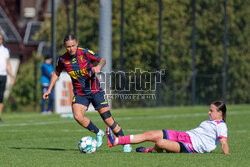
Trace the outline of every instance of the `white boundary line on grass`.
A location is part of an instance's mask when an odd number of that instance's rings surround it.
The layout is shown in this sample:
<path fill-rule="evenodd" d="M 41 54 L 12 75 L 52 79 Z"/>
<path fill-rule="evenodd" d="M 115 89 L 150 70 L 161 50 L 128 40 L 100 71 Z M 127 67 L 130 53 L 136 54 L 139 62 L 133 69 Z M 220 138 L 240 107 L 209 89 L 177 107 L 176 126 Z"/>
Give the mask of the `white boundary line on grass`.
<path fill-rule="evenodd" d="M 114 118 L 118 120 L 123 120 L 140 119 L 162 119 L 171 118 L 188 117 L 194 117 L 207 116 L 208 118 L 208 112 L 206 113 L 197 113 L 181 114 L 176 114 L 166 115 L 150 116 L 138 116 L 130 117 Z M 229 115 L 233 115 L 246 114 L 250 114 L 250 111 L 233 111 L 231 112 L 226 114 Z"/>
<path fill-rule="evenodd" d="M 170 118 L 187 117 L 193 117 L 208 116 L 208 112 L 204 113 L 198 113 L 180 114 L 163 115 L 153 116 L 136 116 L 130 117 L 114 118 L 117 120 L 128 120 L 145 119 L 166 119 Z M 73 119 L 69 120 L 65 120 L 66 118 L 62 118 L 65 119 L 61 121 L 53 121 L 41 122 L 17 123 L 6 123 L 0 124 L 0 127 L 15 126 L 26 126 L 41 125 L 58 124 L 70 123 L 75 122 Z M 246 114 L 250 114 L 250 111 L 232 111 L 226 114 L 229 115 L 235 115 Z M 96 121 L 94 122 L 103 121 L 102 119 L 101 119 L 94 118 L 90 119 Z"/>

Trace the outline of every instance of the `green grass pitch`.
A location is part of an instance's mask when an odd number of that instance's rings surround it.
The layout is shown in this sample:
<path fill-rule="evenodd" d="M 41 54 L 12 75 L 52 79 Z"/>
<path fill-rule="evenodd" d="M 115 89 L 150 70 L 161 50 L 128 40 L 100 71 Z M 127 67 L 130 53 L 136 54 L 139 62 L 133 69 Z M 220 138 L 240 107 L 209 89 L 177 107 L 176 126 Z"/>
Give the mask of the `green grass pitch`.
<path fill-rule="evenodd" d="M 0 123 L 0 167 L 6 167 L 10 166 L 17 167 L 49 167 L 53 166 L 64 167 L 93 166 L 104 167 L 128 167 L 151 166 L 192 167 L 196 166 L 199 167 L 205 166 L 222 167 L 250 167 L 250 152 L 249 148 L 250 140 L 250 105 L 239 105 L 235 106 L 228 106 L 227 120 L 228 132 L 228 141 L 231 155 L 223 155 L 219 145 L 212 153 L 202 154 L 194 154 L 154 153 L 150 154 L 142 153 L 136 153 L 135 148 L 139 146 L 152 146 L 150 142 L 133 145 L 133 151 L 130 153 L 123 153 L 121 146 L 110 148 L 107 145 L 106 135 L 102 147 L 98 148 L 97 152 L 90 154 L 84 154 L 79 152 L 77 145 L 80 138 L 84 136 L 91 136 L 95 137 L 95 135 L 81 127 L 74 119 L 68 118 L 61 118 L 58 114 L 46 115 L 32 112 L 14 113 L 3 113 L 3 117 L 4 123 Z M 204 107 L 180 107 L 158 108 L 130 109 L 112 110 L 113 117 L 122 127 L 126 135 L 140 133 L 150 130 L 170 129 L 184 131 L 197 127 L 200 123 L 208 118 L 208 106 Z M 106 126 L 97 112 L 85 114 L 99 127 L 104 130 Z"/>

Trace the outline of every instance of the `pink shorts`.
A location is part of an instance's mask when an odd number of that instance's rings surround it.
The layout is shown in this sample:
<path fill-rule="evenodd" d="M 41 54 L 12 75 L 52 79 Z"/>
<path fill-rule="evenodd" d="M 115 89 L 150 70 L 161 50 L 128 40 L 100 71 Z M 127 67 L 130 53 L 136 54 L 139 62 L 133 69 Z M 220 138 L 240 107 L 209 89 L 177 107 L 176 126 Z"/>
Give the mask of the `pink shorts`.
<path fill-rule="evenodd" d="M 196 153 L 196 152 L 193 147 L 189 134 L 188 134 L 185 132 L 181 132 L 170 130 L 164 129 L 166 130 L 162 130 L 166 133 L 166 137 L 164 134 L 164 138 L 168 140 L 173 141 L 181 142 L 185 147 L 188 151 L 190 153 Z"/>

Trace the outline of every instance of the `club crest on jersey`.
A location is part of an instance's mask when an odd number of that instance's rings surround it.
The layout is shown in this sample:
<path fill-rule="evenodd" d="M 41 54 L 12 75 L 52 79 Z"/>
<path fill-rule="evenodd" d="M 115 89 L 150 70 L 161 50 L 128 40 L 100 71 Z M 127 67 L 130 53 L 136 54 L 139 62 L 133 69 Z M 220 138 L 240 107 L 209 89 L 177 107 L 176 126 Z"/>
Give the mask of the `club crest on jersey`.
<path fill-rule="evenodd" d="M 83 55 L 80 55 L 79 57 L 82 63 L 83 59 Z"/>
<path fill-rule="evenodd" d="M 80 70 L 74 71 L 69 71 L 68 73 L 73 79 L 77 79 L 78 77 L 85 76 L 89 73 L 88 72 L 87 68 L 85 68 Z"/>

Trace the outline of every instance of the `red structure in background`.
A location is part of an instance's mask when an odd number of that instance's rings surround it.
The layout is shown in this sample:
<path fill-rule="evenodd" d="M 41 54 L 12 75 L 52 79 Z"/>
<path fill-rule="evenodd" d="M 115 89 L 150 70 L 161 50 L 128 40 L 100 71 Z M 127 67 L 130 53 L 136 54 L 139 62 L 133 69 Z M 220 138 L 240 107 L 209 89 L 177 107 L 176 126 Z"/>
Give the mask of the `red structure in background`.
<path fill-rule="evenodd" d="M 38 31 L 42 22 L 46 18 L 44 17 L 50 16 L 50 12 L 47 12 L 50 6 L 50 0 L 0 0 L 0 31 L 3 35 L 5 44 L 9 49 L 12 57 L 18 57 L 22 63 L 23 62 L 32 56 L 33 52 L 37 50 L 38 45 L 40 41 L 36 41 L 32 39 L 32 35 L 34 35 L 36 30 Z"/>

